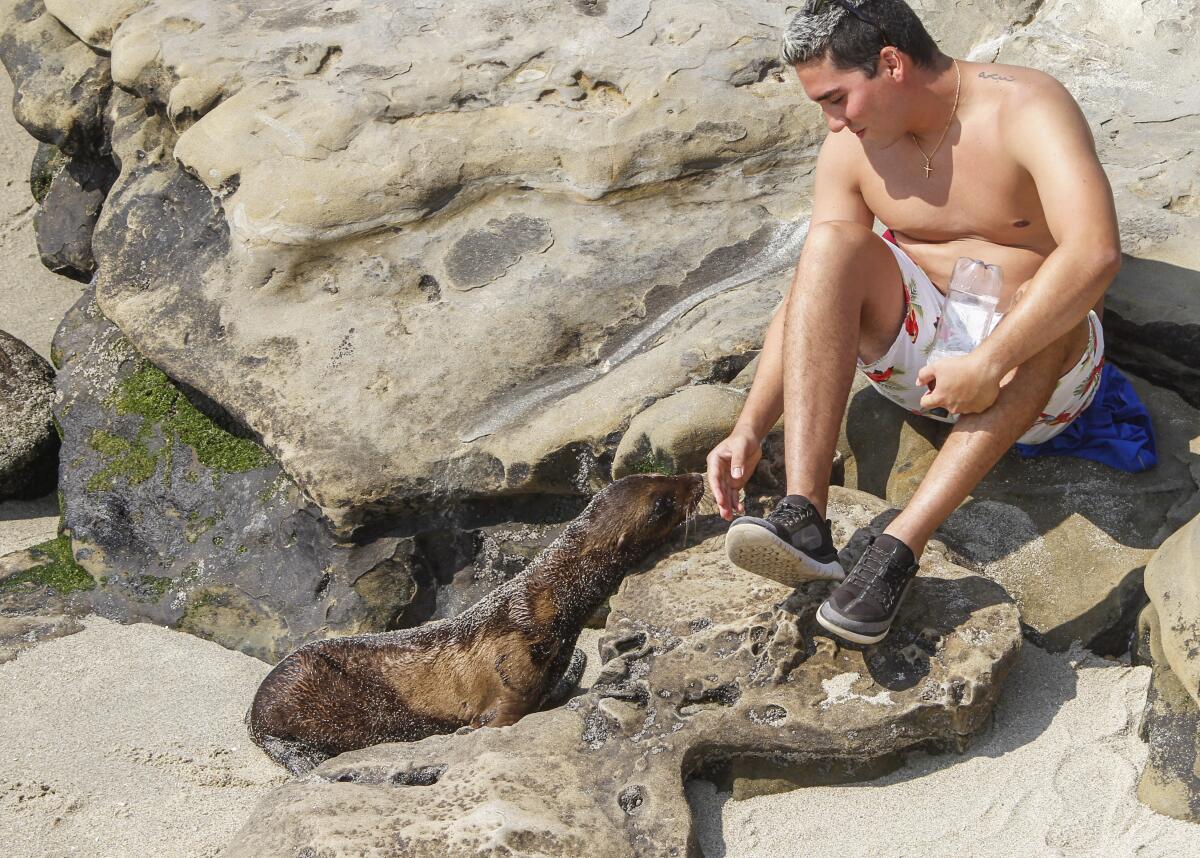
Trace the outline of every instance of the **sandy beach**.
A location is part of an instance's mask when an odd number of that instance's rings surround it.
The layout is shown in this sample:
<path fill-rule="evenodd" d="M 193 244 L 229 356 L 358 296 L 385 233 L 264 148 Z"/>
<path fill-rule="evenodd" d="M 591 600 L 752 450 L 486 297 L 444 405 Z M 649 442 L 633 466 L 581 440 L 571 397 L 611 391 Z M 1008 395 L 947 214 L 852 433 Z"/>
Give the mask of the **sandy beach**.
<path fill-rule="evenodd" d="M 286 778 L 247 738 L 241 717 L 269 665 L 191 636 L 144 624 L 124 626 L 92 617 L 82 633 L 41 644 L 0 667 L 0 762 L 0 833 L 10 858 L 53 856 L 211 856 L 249 818 L 258 799 Z M 688 793 L 707 858 L 743 856 L 1183 856 L 1200 854 L 1196 826 L 1155 814 L 1135 801 L 1134 787 L 1147 750 L 1136 734 L 1150 669 L 1124 666 L 1088 655 L 1053 655 L 1027 644 L 996 711 L 992 728 L 964 755 L 914 755 L 904 767 L 876 781 L 836 787 L 810 787 L 736 802 L 706 781 L 692 781 Z M 588 678 L 595 675 L 595 631 L 580 643 L 593 652 Z"/>

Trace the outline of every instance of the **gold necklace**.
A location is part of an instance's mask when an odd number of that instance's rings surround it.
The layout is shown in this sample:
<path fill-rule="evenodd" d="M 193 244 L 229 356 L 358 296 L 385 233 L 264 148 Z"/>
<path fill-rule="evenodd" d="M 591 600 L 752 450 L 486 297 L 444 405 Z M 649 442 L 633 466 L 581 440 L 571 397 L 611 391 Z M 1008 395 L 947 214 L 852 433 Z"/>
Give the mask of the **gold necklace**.
<path fill-rule="evenodd" d="M 953 108 L 949 119 L 937 143 L 931 152 L 927 156 L 914 133 L 910 135 L 925 161 L 924 169 L 927 180 L 932 172 L 931 160 L 938 150 L 944 139 L 954 118 L 959 100 L 959 96 L 961 80 L 961 73 L 956 60 L 953 60 L 956 71 L 956 89 Z"/>

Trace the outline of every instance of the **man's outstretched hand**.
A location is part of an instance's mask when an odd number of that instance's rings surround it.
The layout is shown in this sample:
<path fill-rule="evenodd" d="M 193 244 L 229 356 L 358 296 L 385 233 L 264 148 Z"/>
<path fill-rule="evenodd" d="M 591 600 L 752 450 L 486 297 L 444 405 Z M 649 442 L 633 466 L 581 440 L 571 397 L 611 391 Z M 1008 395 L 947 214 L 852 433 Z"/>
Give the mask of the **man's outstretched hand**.
<path fill-rule="evenodd" d="M 1001 377 L 973 353 L 961 356 L 943 358 L 921 368 L 917 376 L 918 384 L 928 385 L 930 389 L 920 400 L 921 407 L 926 409 L 943 408 L 951 414 L 968 414 L 982 412 L 991 406 L 998 397 Z"/>
<path fill-rule="evenodd" d="M 761 440 L 748 433 L 735 429 L 730 435 L 715 446 L 707 456 L 707 477 L 721 517 L 729 522 L 736 513 L 745 513 L 740 497 L 741 489 L 745 486 L 762 456 Z"/>

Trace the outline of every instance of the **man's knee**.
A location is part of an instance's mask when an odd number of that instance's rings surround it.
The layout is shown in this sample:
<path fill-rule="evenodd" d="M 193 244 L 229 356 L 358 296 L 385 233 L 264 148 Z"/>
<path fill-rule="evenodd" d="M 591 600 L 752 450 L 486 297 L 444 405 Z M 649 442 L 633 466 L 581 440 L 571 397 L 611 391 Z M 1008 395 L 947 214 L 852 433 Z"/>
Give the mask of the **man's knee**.
<path fill-rule="evenodd" d="M 870 229 L 857 222 L 841 220 L 830 220 L 811 225 L 805 244 L 805 250 L 822 251 L 832 251 L 843 253 L 877 245 L 883 240 Z"/>

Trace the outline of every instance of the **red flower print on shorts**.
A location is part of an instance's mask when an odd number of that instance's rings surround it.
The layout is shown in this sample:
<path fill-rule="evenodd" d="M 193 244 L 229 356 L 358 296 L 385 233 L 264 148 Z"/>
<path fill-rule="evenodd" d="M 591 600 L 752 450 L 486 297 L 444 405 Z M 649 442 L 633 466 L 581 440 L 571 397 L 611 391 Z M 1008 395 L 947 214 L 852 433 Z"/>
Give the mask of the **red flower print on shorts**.
<path fill-rule="evenodd" d="M 904 329 L 909 336 L 912 342 L 916 342 L 918 337 L 919 331 L 915 309 L 911 304 L 904 321 Z"/>

